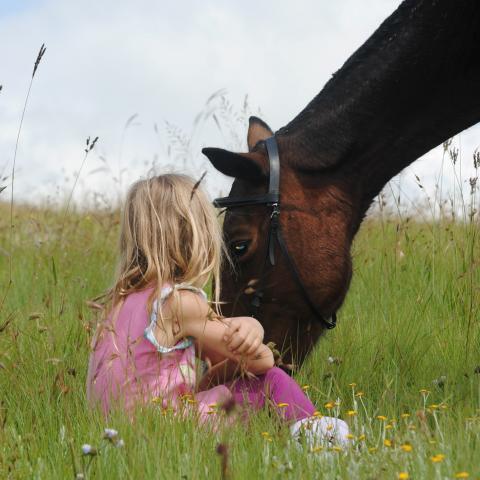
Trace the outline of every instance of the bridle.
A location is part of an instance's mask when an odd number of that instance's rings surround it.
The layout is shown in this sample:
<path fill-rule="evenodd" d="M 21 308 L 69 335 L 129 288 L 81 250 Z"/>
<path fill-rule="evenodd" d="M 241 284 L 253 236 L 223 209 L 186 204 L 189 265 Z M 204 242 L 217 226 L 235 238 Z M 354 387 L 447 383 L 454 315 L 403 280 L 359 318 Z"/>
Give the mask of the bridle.
<path fill-rule="evenodd" d="M 265 140 L 269 164 L 269 186 L 268 193 L 241 198 L 239 197 L 224 197 L 215 199 L 214 202 L 215 207 L 225 209 L 245 207 L 255 205 L 265 205 L 271 209 L 266 256 L 263 266 L 263 271 L 267 266 L 268 261 L 273 268 L 276 264 L 275 255 L 275 239 L 278 244 L 283 255 L 287 261 L 291 273 L 306 303 L 315 315 L 315 317 L 324 328 L 331 329 L 336 326 L 336 314 L 333 312 L 331 319 L 326 319 L 318 309 L 310 297 L 301 279 L 300 274 L 294 260 L 290 254 L 284 238 L 279 220 L 280 210 L 280 193 L 279 189 L 280 181 L 280 162 L 277 143 L 275 137 L 275 135 Z M 263 293 L 262 289 L 256 289 L 251 303 L 252 311 L 252 316 L 254 316 L 262 301 Z M 262 270 L 262 279 L 264 273 Z"/>

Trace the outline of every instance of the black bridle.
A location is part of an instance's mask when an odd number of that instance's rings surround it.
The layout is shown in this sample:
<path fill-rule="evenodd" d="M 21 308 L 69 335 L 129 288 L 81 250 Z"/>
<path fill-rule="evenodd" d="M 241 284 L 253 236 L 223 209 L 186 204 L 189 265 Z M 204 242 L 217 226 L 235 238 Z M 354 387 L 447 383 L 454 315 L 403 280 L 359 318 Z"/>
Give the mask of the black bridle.
<path fill-rule="evenodd" d="M 279 189 L 280 181 L 280 162 L 277 143 L 275 137 L 275 135 L 265 140 L 269 163 L 270 170 L 269 177 L 269 193 L 242 198 L 236 197 L 228 197 L 218 198 L 214 200 L 214 205 L 218 208 L 222 208 L 226 209 L 244 207 L 255 205 L 265 205 L 271 208 L 270 223 L 268 237 L 268 246 L 264 266 L 264 270 L 268 260 L 272 267 L 276 265 L 275 256 L 275 240 L 276 240 L 287 262 L 293 277 L 306 303 L 313 312 L 317 320 L 327 329 L 333 329 L 336 325 L 336 314 L 333 312 L 331 319 L 326 319 L 318 310 L 316 306 L 310 297 L 301 279 L 300 274 L 293 259 L 289 253 L 285 240 L 283 236 L 279 220 L 280 210 L 280 193 Z M 262 291 L 257 289 L 253 297 L 251 304 L 253 312 L 253 316 L 260 306 L 263 295 Z"/>

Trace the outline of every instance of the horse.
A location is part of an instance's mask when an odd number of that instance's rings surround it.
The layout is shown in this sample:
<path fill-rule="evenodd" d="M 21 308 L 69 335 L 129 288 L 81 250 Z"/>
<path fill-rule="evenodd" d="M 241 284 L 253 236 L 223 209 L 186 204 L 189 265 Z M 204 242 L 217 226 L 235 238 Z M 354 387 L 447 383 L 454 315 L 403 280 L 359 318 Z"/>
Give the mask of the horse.
<path fill-rule="evenodd" d="M 323 333 L 334 324 L 331 320 L 344 302 L 352 276 L 351 245 L 369 206 L 388 181 L 423 154 L 456 134 L 480 121 L 480 3 L 475 0 L 406 0 L 338 70 L 314 99 L 294 119 L 274 133 L 266 123 L 255 117 L 250 118 L 247 139 L 248 153 L 236 153 L 217 148 L 206 148 L 202 150 L 216 169 L 234 179 L 229 198 L 239 199 L 265 195 L 270 175 L 271 159 L 267 147 L 267 139 L 274 138 L 280 159 L 280 184 L 281 212 L 277 219 L 288 255 L 277 245 L 272 247 L 271 228 L 272 204 L 253 203 L 226 209 L 223 231 L 236 268 L 225 268 L 222 274 L 222 298 L 226 303 L 223 311 L 228 315 L 254 314 L 264 326 L 266 341 L 272 341 L 285 350 L 284 362 L 301 364 Z M 274 266 L 267 260 L 272 249 L 276 251 Z"/>

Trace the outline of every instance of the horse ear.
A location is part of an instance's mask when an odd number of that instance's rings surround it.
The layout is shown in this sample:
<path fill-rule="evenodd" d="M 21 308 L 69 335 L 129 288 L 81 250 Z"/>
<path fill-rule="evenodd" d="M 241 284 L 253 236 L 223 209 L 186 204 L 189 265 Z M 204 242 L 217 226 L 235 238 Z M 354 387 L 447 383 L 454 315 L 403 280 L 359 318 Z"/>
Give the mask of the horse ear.
<path fill-rule="evenodd" d="M 253 181 L 257 181 L 266 178 L 266 173 L 264 169 L 265 161 L 263 157 L 260 153 L 244 153 L 240 154 L 217 148 L 203 148 L 202 153 L 207 156 L 209 160 L 215 168 L 224 174 L 231 177 Z"/>
<path fill-rule="evenodd" d="M 249 151 L 251 152 L 257 144 L 258 142 L 266 139 L 273 136 L 273 132 L 270 128 L 264 121 L 257 117 L 251 116 L 249 119 L 249 125 L 247 137 L 247 142 Z"/>

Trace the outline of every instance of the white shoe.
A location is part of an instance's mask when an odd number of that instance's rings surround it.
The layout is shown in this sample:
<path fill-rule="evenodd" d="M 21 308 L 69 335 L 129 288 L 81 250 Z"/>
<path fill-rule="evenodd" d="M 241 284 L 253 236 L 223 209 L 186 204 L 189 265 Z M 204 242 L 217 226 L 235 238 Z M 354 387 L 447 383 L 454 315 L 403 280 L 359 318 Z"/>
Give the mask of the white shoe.
<path fill-rule="evenodd" d="M 293 424 L 290 428 L 291 433 L 294 438 L 299 439 L 303 436 L 306 440 L 307 445 L 311 448 L 320 445 L 330 445 L 347 446 L 350 442 L 348 437 L 349 433 L 349 427 L 345 421 L 332 417 L 310 417 L 300 420 Z"/>

